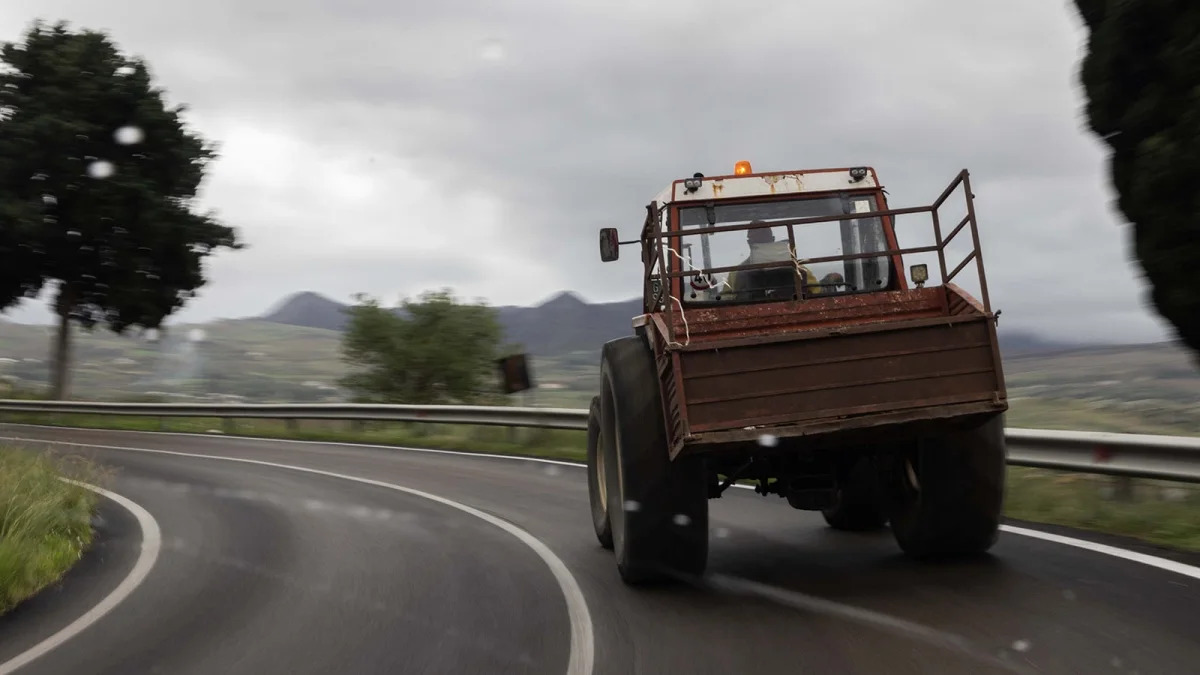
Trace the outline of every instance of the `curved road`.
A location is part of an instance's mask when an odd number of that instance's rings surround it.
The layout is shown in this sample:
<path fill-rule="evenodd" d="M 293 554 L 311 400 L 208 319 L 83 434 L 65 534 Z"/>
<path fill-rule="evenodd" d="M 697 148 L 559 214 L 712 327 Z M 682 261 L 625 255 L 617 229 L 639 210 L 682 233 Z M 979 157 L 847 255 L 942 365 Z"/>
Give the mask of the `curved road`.
<path fill-rule="evenodd" d="M 864 535 L 829 531 L 816 514 L 791 510 L 783 501 L 735 490 L 712 502 L 711 584 L 635 592 L 621 585 L 610 553 L 600 550 L 590 529 L 584 471 L 568 465 L 447 453 L 193 435 L 95 431 L 0 425 L 0 437 L 90 454 L 115 471 L 106 486 L 152 513 L 162 533 L 161 552 L 142 584 L 94 624 L 17 671 L 23 673 L 734 673 L 1191 673 L 1200 669 L 1200 579 L 1075 547 L 1006 532 L 988 560 L 924 566 L 904 559 L 887 532 Z M 97 546 L 61 585 L 0 619 L 0 667 L 86 612 L 130 574 L 142 540 L 134 516 L 107 499 L 102 507 Z"/>

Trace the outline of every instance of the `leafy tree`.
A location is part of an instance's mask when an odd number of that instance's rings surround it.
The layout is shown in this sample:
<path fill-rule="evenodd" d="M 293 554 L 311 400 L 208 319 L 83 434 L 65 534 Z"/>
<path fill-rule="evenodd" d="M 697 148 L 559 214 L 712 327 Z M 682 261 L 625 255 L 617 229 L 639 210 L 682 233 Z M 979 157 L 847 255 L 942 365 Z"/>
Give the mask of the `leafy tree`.
<path fill-rule="evenodd" d="M 424 293 L 417 301 L 404 300 L 399 311 L 382 308 L 376 300 L 361 295 L 356 298 L 359 304 L 349 309 L 350 319 L 342 344 L 343 356 L 353 370 L 341 383 L 364 401 L 421 404 L 478 403 L 496 391 L 496 362 L 501 344 L 502 330 L 493 309 L 483 304 L 459 304 L 448 290 Z"/>
<path fill-rule="evenodd" d="M 1195 0 L 1074 0 L 1089 30 L 1088 51 L 1082 63 L 1081 76 L 1087 99 L 1087 115 L 1091 129 L 1111 147 L 1111 177 L 1118 196 L 1117 206 L 1133 225 L 1135 254 L 1153 287 L 1152 300 L 1158 311 L 1174 325 L 1183 341 L 1195 351 L 1200 351 L 1200 285 L 1192 274 L 1200 255 L 1200 194 L 1195 185 L 1195 177 L 1200 171 L 1200 4 Z"/>
<path fill-rule="evenodd" d="M 185 107 L 168 108 L 142 60 L 124 57 L 105 34 L 93 31 L 71 32 L 63 22 L 50 27 L 36 21 L 20 43 L 4 43 L 0 49 L 0 311 L 52 284 L 55 288 L 54 309 L 59 325 L 53 349 L 52 397 L 63 398 L 67 391 L 72 321 L 89 330 L 99 323 L 118 333 L 135 326 L 154 328 L 183 304 L 205 283 L 201 261 L 218 248 L 241 248 L 234 230 L 221 224 L 213 214 L 194 211 L 196 193 L 215 149 L 187 130 L 181 117 Z"/>

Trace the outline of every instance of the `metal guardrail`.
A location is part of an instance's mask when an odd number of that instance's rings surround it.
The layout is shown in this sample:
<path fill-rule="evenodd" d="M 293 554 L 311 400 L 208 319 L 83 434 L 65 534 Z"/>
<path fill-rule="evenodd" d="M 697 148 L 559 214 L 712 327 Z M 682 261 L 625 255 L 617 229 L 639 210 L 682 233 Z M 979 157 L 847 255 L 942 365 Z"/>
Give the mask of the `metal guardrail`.
<path fill-rule="evenodd" d="M 531 408 L 492 406 L 473 406 L 315 403 L 311 404 L 236 404 L 132 403 L 56 401 L 0 400 L 0 412 L 115 415 L 130 416 L 341 420 L 413 422 L 587 430 L 587 410 L 554 408 Z"/>
<path fill-rule="evenodd" d="M 1013 465 L 1106 475 L 1200 483 L 1200 437 L 1194 437 L 1008 428 L 1006 432 L 1009 464 Z"/>
<path fill-rule="evenodd" d="M 0 413 L 81 414 L 168 417 L 184 417 L 385 421 L 586 430 L 588 411 L 579 409 L 519 407 L 369 404 L 233 404 L 133 403 L 56 401 L 0 400 Z M 1133 434 L 1009 428 L 1006 432 L 1009 464 L 1073 472 L 1200 483 L 1200 438 Z"/>

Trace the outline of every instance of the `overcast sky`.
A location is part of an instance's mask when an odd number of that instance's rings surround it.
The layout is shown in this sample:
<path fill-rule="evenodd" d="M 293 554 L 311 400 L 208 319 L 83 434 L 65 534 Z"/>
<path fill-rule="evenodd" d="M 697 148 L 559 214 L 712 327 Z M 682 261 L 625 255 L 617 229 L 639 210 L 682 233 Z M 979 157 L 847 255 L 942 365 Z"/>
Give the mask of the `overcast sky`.
<path fill-rule="evenodd" d="M 674 177 L 729 173 L 736 159 L 749 159 L 758 171 L 869 164 L 877 168 L 895 207 L 930 203 L 962 167 L 972 172 L 994 306 L 1003 310 L 1002 324 L 1054 337 L 1109 341 L 1157 340 L 1169 332 L 1144 304 L 1146 285 L 1129 256 L 1129 231 L 1113 210 L 1102 145 L 1085 131 L 1076 73 L 1085 35 L 1071 0 L 965 3 L 937 0 L 767 3 L 694 0 L 439 0 L 214 0 L 182 3 L 145 0 L 7 0 L 0 4 L 0 40 L 17 39 L 35 16 L 109 31 L 124 51 L 145 57 L 172 100 L 189 104 L 192 129 L 221 144 L 221 155 L 204 186 L 203 201 L 241 231 L 249 249 L 215 256 L 207 267 L 211 281 L 176 322 L 259 314 L 292 291 L 312 290 L 345 302 L 358 291 L 394 300 L 441 286 L 497 304 L 534 304 L 565 288 L 591 301 L 621 300 L 640 294 L 639 262 L 600 263 L 596 246 L 598 227 L 619 226 L 624 237 L 636 235 L 648 201 Z M 20 322 L 46 319 L 42 304 L 28 302 L 6 316 Z"/>

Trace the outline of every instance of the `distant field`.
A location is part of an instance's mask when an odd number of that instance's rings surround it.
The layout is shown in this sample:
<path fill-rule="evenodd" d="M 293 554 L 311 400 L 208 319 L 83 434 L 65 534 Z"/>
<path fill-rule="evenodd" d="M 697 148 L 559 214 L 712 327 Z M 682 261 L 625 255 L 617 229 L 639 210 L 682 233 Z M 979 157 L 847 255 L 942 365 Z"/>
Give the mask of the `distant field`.
<path fill-rule="evenodd" d="M 340 333 L 247 319 L 175 327 L 159 344 L 100 331 L 78 334 L 73 382 L 74 397 L 97 400 L 182 400 L 186 396 L 226 395 L 250 401 L 315 402 L 345 400 L 348 394 L 335 386 L 347 370 L 339 358 Z M 1197 362 L 1174 344 L 1082 349 L 1034 356 L 1005 357 L 1004 364 L 1011 406 L 1009 426 L 1194 435 L 1200 434 L 1200 372 Z M 530 369 L 537 389 L 505 398 L 507 404 L 584 408 L 597 389 L 599 354 L 586 350 L 550 356 L 535 356 Z M 48 328 L 0 322 L 0 380 L 8 378 L 24 391 L 43 387 L 49 374 L 46 361 L 51 334 Z M 190 330 L 203 330 L 203 341 L 188 341 Z"/>
<path fill-rule="evenodd" d="M 1099 348 L 1052 354 L 1004 359 L 1004 365 L 1011 409 L 1008 424 L 1023 427 L 1189 435 L 1200 435 L 1200 368 L 1196 359 L 1177 346 L 1165 343 L 1130 347 Z"/>
<path fill-rule="evenodd" d="M 92 399 L 115 398 L 152 393 L 159 396 L 229 394 L 256 400 L 315 401 L 341 398 L 334 384 L 346 372 L 339 355 L 340 335 L 332 331 L 295 327 L 254 320 L 228 320 L 196 326 L 176 326 L 158 343 L 132 336 L 120 337 L 106 331 L 76 332 L 72 386 L 73 396 Z M 50 373 L 47 358 L 52 333 L 45 327 L 0 323 L 0 377 L 6 376 L 24 390 L 44 387 Z M 188 339 L 191 330 L 203 330 L 202 340 L 194 342 Z"/>

